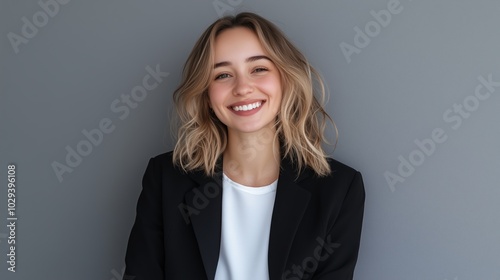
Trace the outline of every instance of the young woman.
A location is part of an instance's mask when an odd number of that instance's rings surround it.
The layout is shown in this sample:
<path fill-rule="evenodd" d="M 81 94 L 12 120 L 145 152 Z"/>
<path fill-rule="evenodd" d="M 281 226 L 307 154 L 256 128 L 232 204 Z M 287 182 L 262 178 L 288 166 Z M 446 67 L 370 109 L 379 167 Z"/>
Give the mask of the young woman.
<path fill-rule="evenodd" d="M 321 78 L 302 55 L 271 22 L 253 13 L 243 13 L 219 19 L 205 31 L 195 45 L 185 65 L 181 84 L 174 94 L 177 116 L 178 139 L 173 151 L 151 159 L 144 175 L 142 192 L 137 205 L 137 215 L 128 243 L 125 279 L 144 280 L 167 279 L 263 280 L 268 279 L 352 279 L 359 247 L 365 196 L 362 178 L 359 172 L 339 162 L 327 157 L 321 145 L 325 141 L 324 130 L 326 121 L 331 120 L 318 100 L 323 100 L 325 93 Z"/>

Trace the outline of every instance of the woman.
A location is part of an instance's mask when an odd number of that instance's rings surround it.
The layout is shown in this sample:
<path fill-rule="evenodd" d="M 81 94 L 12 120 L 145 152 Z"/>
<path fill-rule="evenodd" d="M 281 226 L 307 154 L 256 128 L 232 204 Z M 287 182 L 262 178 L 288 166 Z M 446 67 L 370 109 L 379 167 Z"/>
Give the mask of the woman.
<path fill-rule="evenodd" d="M 184 67 L 182 82 L 173 95 L 178 117 L 178 138 L 174 151 L 151 158 L 143 179 L 143 189 L 137 205 L 137 216 L 130 237 L 126 257 L 126 271 L 124 279 L 146 280 L 163 279 L 253 279 L 352 279 L 358 253 L 364 205 L 364 188 L 360 173 L 349 167 L 326 156 L 321 144 L 325 141 L 324 133 L 325 121 L 331 120 L 313 93 L 315 82 L 322 98 L 325 94 L 321 79 L 299 51 L 290 43 L 276 26 L 256 14 L 242 13 L 232 17 L 225 17 L 218 20 L 205 31 L 195 45 Z"/>

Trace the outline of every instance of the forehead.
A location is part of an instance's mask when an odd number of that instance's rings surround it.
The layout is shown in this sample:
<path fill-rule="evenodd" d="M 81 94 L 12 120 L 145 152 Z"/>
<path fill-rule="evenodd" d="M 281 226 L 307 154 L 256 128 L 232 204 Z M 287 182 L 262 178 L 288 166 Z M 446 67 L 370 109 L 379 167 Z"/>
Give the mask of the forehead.
<path fill-rule="evenodd" d="M 221 60 L 244 58 L 255 55 L 261 55 L 266 54 L 257 36 L 253 31 L 245 27 L 234 27 L 222 31 L 215 39 L 214 49 L 215 61 L 217 62 Z"/>

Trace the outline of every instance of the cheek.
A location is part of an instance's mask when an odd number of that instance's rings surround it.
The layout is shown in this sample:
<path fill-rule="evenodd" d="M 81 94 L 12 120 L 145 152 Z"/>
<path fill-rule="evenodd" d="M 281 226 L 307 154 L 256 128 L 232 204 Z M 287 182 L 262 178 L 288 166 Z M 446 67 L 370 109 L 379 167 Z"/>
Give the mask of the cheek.
<path fill-rule="evenodd" d="M 272 76 L 267 79 L 263 85 L 265 89 L 270 96 L 273 100 L 273 106 L 272 104 L 273 110 L 275 110 L 277 114 L 280 110 L 283 95 L 281 83 L 279 76 Z"/>
<path fill-rule="evenodd" d="M 219 87 L 215 86 L 210 86 L 208 90 L 208 94 L 210 106 L 213 107 L 217 107 L 217 106 L 222 104 L 224 99 L 223 96 L 222 91 Z"/>
<path fill-rule="evenodd" d="M 273 76 L 268 76 L 259 81 L 259 86 L 269 94 L 271 94 L 274 96 L 278 95 L 281 96 L 282 86 L 281 88 L 281 83 L 279 77 Z"/>

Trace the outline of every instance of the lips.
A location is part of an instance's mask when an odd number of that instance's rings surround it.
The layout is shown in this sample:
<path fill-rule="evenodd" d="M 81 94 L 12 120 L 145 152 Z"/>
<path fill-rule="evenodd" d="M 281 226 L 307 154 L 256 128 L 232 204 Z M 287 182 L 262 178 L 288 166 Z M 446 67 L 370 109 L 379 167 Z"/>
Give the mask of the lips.
<path fill-rule="evenodd" d="M 247 111 L 252 110 L 261 106 L 262 104 L 263 103 L 259 101 L 259 102 L 252 103 L 247 105 L 237 106 L 233 106 L 232 109 L 236 111 Z"/>
<path fill-rule="evenodd" d="M 227 107 L 234 111 L 239 112 L 244 112 L 253 110 L 258 108 L 262 106 L 262 104 L 266 101 L 262 100 L 258 100 L 254 101 L 247 101 L 235 103 Z"/>

